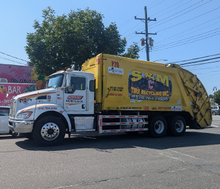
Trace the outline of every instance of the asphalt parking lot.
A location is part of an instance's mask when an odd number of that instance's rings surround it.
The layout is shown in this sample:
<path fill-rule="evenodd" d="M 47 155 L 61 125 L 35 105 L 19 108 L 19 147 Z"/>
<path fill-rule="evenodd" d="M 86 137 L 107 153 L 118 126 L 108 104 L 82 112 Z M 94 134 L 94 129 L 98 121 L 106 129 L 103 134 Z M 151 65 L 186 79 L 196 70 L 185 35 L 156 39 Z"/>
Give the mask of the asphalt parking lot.
<path fill-rule="evenodd" d="M 70 139 L 66 137 L 62 145 L 53 147 L 41 147 L 35 144 L 34 141 L 21 137 L 17 138 L 13 138 L 9 135 L 0 135 L 0 147 L 1 159 L 0 168 L 1 188 L 23 188 L 52 188 L 56 189 L 71 188 L 169 188 L 205 188 L 220 188 L 220 116 L 213 116 L 213 121 L 212 126 L 199 130 L 194 130 L 188 129 L 184 136 L 180 137 L 173 137 L 167 136 L 163 138 L 151 138 L 143 134 L 139 134 L 130 135 L 126 134 L 106 135 L 89 134 L 85 135 L 72 135 Z"/>

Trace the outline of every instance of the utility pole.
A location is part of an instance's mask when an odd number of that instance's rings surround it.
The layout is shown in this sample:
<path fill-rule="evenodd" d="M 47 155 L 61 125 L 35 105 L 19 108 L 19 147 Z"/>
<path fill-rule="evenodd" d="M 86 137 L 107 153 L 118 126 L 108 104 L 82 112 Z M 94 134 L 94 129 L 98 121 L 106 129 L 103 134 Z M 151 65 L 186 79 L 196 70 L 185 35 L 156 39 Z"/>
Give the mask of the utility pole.
<path fill-rule="evenodd" d="M 146 6 L 144 7 L 145 13 L 145 18 L 137 18 L 135 15 L 135 19 L 138 20 L 145 20 L 145 33 L 141 32 L 141 33 L 136 32 L 136 34 L 145 34 L 146 36 L 146 40 L 145 38 L 146 44 L 146 52 L 148 62 L 150 60 L 149 55 L 149 46 L 150 40 L 153 40 L 147 36 L 150 35 L 157 35 L 157 33 L 148 33 L 148 21 L 156 21 L 156 18 L 152 19 L 149 18 L 151 17 L 147 17 L 147 8 Z"/>

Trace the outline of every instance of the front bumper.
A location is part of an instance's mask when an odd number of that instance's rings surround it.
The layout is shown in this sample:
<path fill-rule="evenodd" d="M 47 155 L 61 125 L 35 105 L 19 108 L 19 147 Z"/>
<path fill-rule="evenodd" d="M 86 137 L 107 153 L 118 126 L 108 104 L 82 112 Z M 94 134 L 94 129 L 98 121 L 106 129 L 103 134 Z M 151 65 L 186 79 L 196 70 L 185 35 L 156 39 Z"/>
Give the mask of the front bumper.
<path fill-rule="evenodd" d="M 10 129 L 10 130 L 14 131 L 18 133 L 31 133 L 33 129 L 34 121 L 20 121 L 10 120 L 9 118 L 8 123 L 8 125 Z"/>

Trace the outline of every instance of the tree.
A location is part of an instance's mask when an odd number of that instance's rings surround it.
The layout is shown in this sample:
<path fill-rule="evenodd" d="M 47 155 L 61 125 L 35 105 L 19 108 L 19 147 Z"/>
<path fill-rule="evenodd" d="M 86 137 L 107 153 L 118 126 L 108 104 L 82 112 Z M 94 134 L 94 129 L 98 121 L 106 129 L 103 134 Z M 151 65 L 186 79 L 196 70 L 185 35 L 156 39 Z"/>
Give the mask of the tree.
<path fill-rule="evenodd" d="M 218 91 L 214 93 L 214 102 L 220 104 L 220 90 L 218 90 Z"/>
<path fill-rule="evenodd" d="M 107 27 L 104 27 L 102 20 L 104 16 L 95 11 L 87 9 L 83 10 L 72 11 L 67 15 L 55 16 L 55 11 L 49 7 L 43 11 L 43 20 L 41 24 L 35 20 L 34 25 L 35 33 L 27 33 L 27 44 L 25 48 L 28 55 L 31 61 L 34 65 L 35 70 L 37 74 L 48 75 L 56 71 L 68 68 L 71 64 L 75 64 L 75 68 L 79 70 L 82 64 L 88 59 L 95 56 L 100 53 L 104 53 L 116 55 L 122 54 L 125 50 L 126 42 L 125 38 L 122 39 L 117 29 L 116 24 L 112 23 Z"/>
<path fill-rule="evenodd" d="M 140 50 L 139 45 L 138 47 L 137 43 L 133 43 L 133 45 L 129 45 L 131 46 L 127 49 L 127 53 L 123 54 L 124 57 L 133 58 L 134 59 L 138 59 L 139 57 L 138 53 Z"/>

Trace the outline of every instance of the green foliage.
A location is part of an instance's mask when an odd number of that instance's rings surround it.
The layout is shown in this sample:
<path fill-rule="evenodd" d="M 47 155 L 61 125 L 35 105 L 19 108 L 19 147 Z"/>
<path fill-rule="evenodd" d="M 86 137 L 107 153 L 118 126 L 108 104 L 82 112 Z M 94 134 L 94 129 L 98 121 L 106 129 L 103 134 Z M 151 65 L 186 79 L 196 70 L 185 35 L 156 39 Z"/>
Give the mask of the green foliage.
<path fill-rule="evenodd" d="M 34 25 L 35 33 L 27 33 L 27 44 L 25 48 L 28 55 L 31 61 L 34 65 L 35 70 L 37 74 L 48 75 L 58 70 L 62 70 L 68 68 L 71 64 L 75 64 L 75 68 L 79 70 L 82 64 L 88 59 L 95 56 L 100 53 L 104 53 L 116 55 L 122 54 L 125 50 L 126 42 L 125 38 L 122 39 L 117 29 L 116 24 L 112 23 L 107 27 L 104 27 L 102 20 L 104 16 L 95 11 L 87 9 L 83 10 L 72 11 L 67 15 L 55 16 L 55 11 L 49 7 L 43 11 L 43 20 L 41 24 L 35 20 Z"/>
<path fill-rule="evenodd" d="M 139 45 L 138 47 L 137 43 L 133 43 L 133 45 L 130 45 L 130 46 L 127 51 L 127 53 L 123 54 L 124 57 L 133 58 L 134 59 L 138 59 L 139 57 L 138 53 L 140 50 Z"/>
<path fill-rule="evenodd" d="M 210 93 L 209 98 L 213 98 L 213 94 L 211 94 Z"/>
<path fill-rule="evenodd" d="M 214 102 L 220 104 L 220 90 L 218 90 L 218 91 L 214 93 Z"/>
<path fill-rule="evenodd" d="M 23 89 L 23 93 L 34 91 L 36 90 L 34 84 L 33 84 L 29 86 L 27 86 Z"/>

